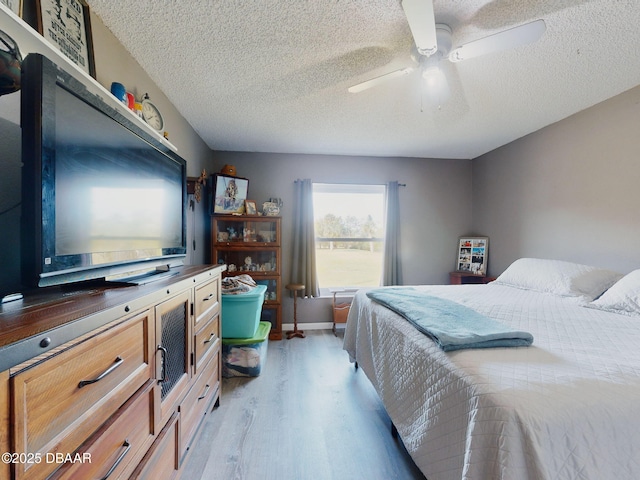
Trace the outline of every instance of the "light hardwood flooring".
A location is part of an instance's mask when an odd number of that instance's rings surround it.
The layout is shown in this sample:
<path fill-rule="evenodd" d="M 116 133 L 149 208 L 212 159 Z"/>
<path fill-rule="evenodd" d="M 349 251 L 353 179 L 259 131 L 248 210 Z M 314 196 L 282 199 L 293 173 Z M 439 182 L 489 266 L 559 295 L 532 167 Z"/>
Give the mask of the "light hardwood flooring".
<path fill-rule="evenodd" d="M 223 378 L 221 404 L 209 414 L 201 428 L 200 436 L 193 447 L 181 478 L 187 480 L 275 480 L 424 479 L 399 440 L 394 439 L 390 432 L 390 421 L 375 391 L 363 371 L 355 370 L 342 346 L 342 338 L 327 330 L 307 331 L 307 338 L 269 342 L 267 358 L 260 375 L 252 378 Z"/>

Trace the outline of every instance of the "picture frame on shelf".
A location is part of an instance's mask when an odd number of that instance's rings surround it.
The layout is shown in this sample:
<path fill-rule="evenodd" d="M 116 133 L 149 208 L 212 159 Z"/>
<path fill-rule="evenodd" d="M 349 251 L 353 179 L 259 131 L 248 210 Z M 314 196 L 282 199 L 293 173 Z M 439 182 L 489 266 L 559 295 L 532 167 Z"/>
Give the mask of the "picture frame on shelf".
<path fill-rule="evenodd" d="M 467 272 L 471 274 L 483 276 L 487 274 L 488 256 L 488 249 L 489 237 L 483 236 L 464 236 L 459 238 L 457 250 L 456 265 L 455 270 L 459 272 Z"/>
<path fill-rule="evenodd" d="M 55 46 L 73 63 L 92 77 L 96 78 L 94 53 L 89 8 L 88 4 L 83 0 L 23 0 L 23 18 L 46 39 Z"/>
<path fill-rule="evenodd" d="M 256 202 L 252 200 L 245 200 L 245 213 L 248 215 L 257 215 L 257 209 Z"/>
<path fill-rule="evenodd" d="M 14 13 L 18 16 L 22 18 L 22 0 L 0 0 L 0 3 L 4 4 L 7 7 Z"/>
<path fill-rule="evenodd" d="M 249 179 L 221 174 L 214 174 L 212 177 L 212 196 L 211 209 L 213 214 L 244 214 L 245 210 L 245 202 L 247 198 Z"/>

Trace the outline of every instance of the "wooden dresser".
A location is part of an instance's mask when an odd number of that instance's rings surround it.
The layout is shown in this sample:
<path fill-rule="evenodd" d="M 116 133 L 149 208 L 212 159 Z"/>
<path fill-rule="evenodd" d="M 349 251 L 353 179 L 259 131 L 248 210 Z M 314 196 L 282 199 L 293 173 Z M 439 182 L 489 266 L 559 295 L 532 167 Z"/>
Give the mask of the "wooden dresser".
<path fill-rule="evenodd" d="M 188 266 L 179 268 L 176 274 L 145 285 L 108 286 L 97 284 L 39 290 L 26 294 L 24 300 L 0 306 L 0 453 L 4 454 L 0 469 L 0 479 L 77 479 L 81 478 L 138 479 L 177 479 L 204 417 L 219 402 L 221 363 L 220 320 L 220 280 L 224 266 Z"/>

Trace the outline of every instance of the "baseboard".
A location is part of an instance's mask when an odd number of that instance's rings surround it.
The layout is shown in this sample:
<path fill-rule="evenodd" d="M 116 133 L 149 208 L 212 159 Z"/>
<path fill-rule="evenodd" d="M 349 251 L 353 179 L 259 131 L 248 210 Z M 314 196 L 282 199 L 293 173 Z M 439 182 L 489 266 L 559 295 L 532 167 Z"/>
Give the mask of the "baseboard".
<path fill-rule="evenodd" d="M 331 330 L 333 326 L 333 322 L 319 322 L 315 323 L 298 323 L 299 330 Z M 282 323 L 282 331 L 284 332 L 295 329 L 293 323 Z"/>

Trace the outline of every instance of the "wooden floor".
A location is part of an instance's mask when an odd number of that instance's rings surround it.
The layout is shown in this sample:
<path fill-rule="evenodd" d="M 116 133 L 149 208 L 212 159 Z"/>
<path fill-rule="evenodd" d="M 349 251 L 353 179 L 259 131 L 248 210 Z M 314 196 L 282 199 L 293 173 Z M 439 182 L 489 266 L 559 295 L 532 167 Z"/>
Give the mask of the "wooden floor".
<path fill-rule="evenodd" d="M 259 377 L 223 379 L 221 405 L 207 416 L 198 441 L 193 447 L 181 478 L 191 480 L 271 480 L 424 479 L 398 439 L 394 439 L 390 432 L 390 421 L 375 391 L 363 372 L 355 370 L 342 346 L 342 338 L 327 330 L 307 331 L 307 338 L 269 342 L 266 362 Z"/>

